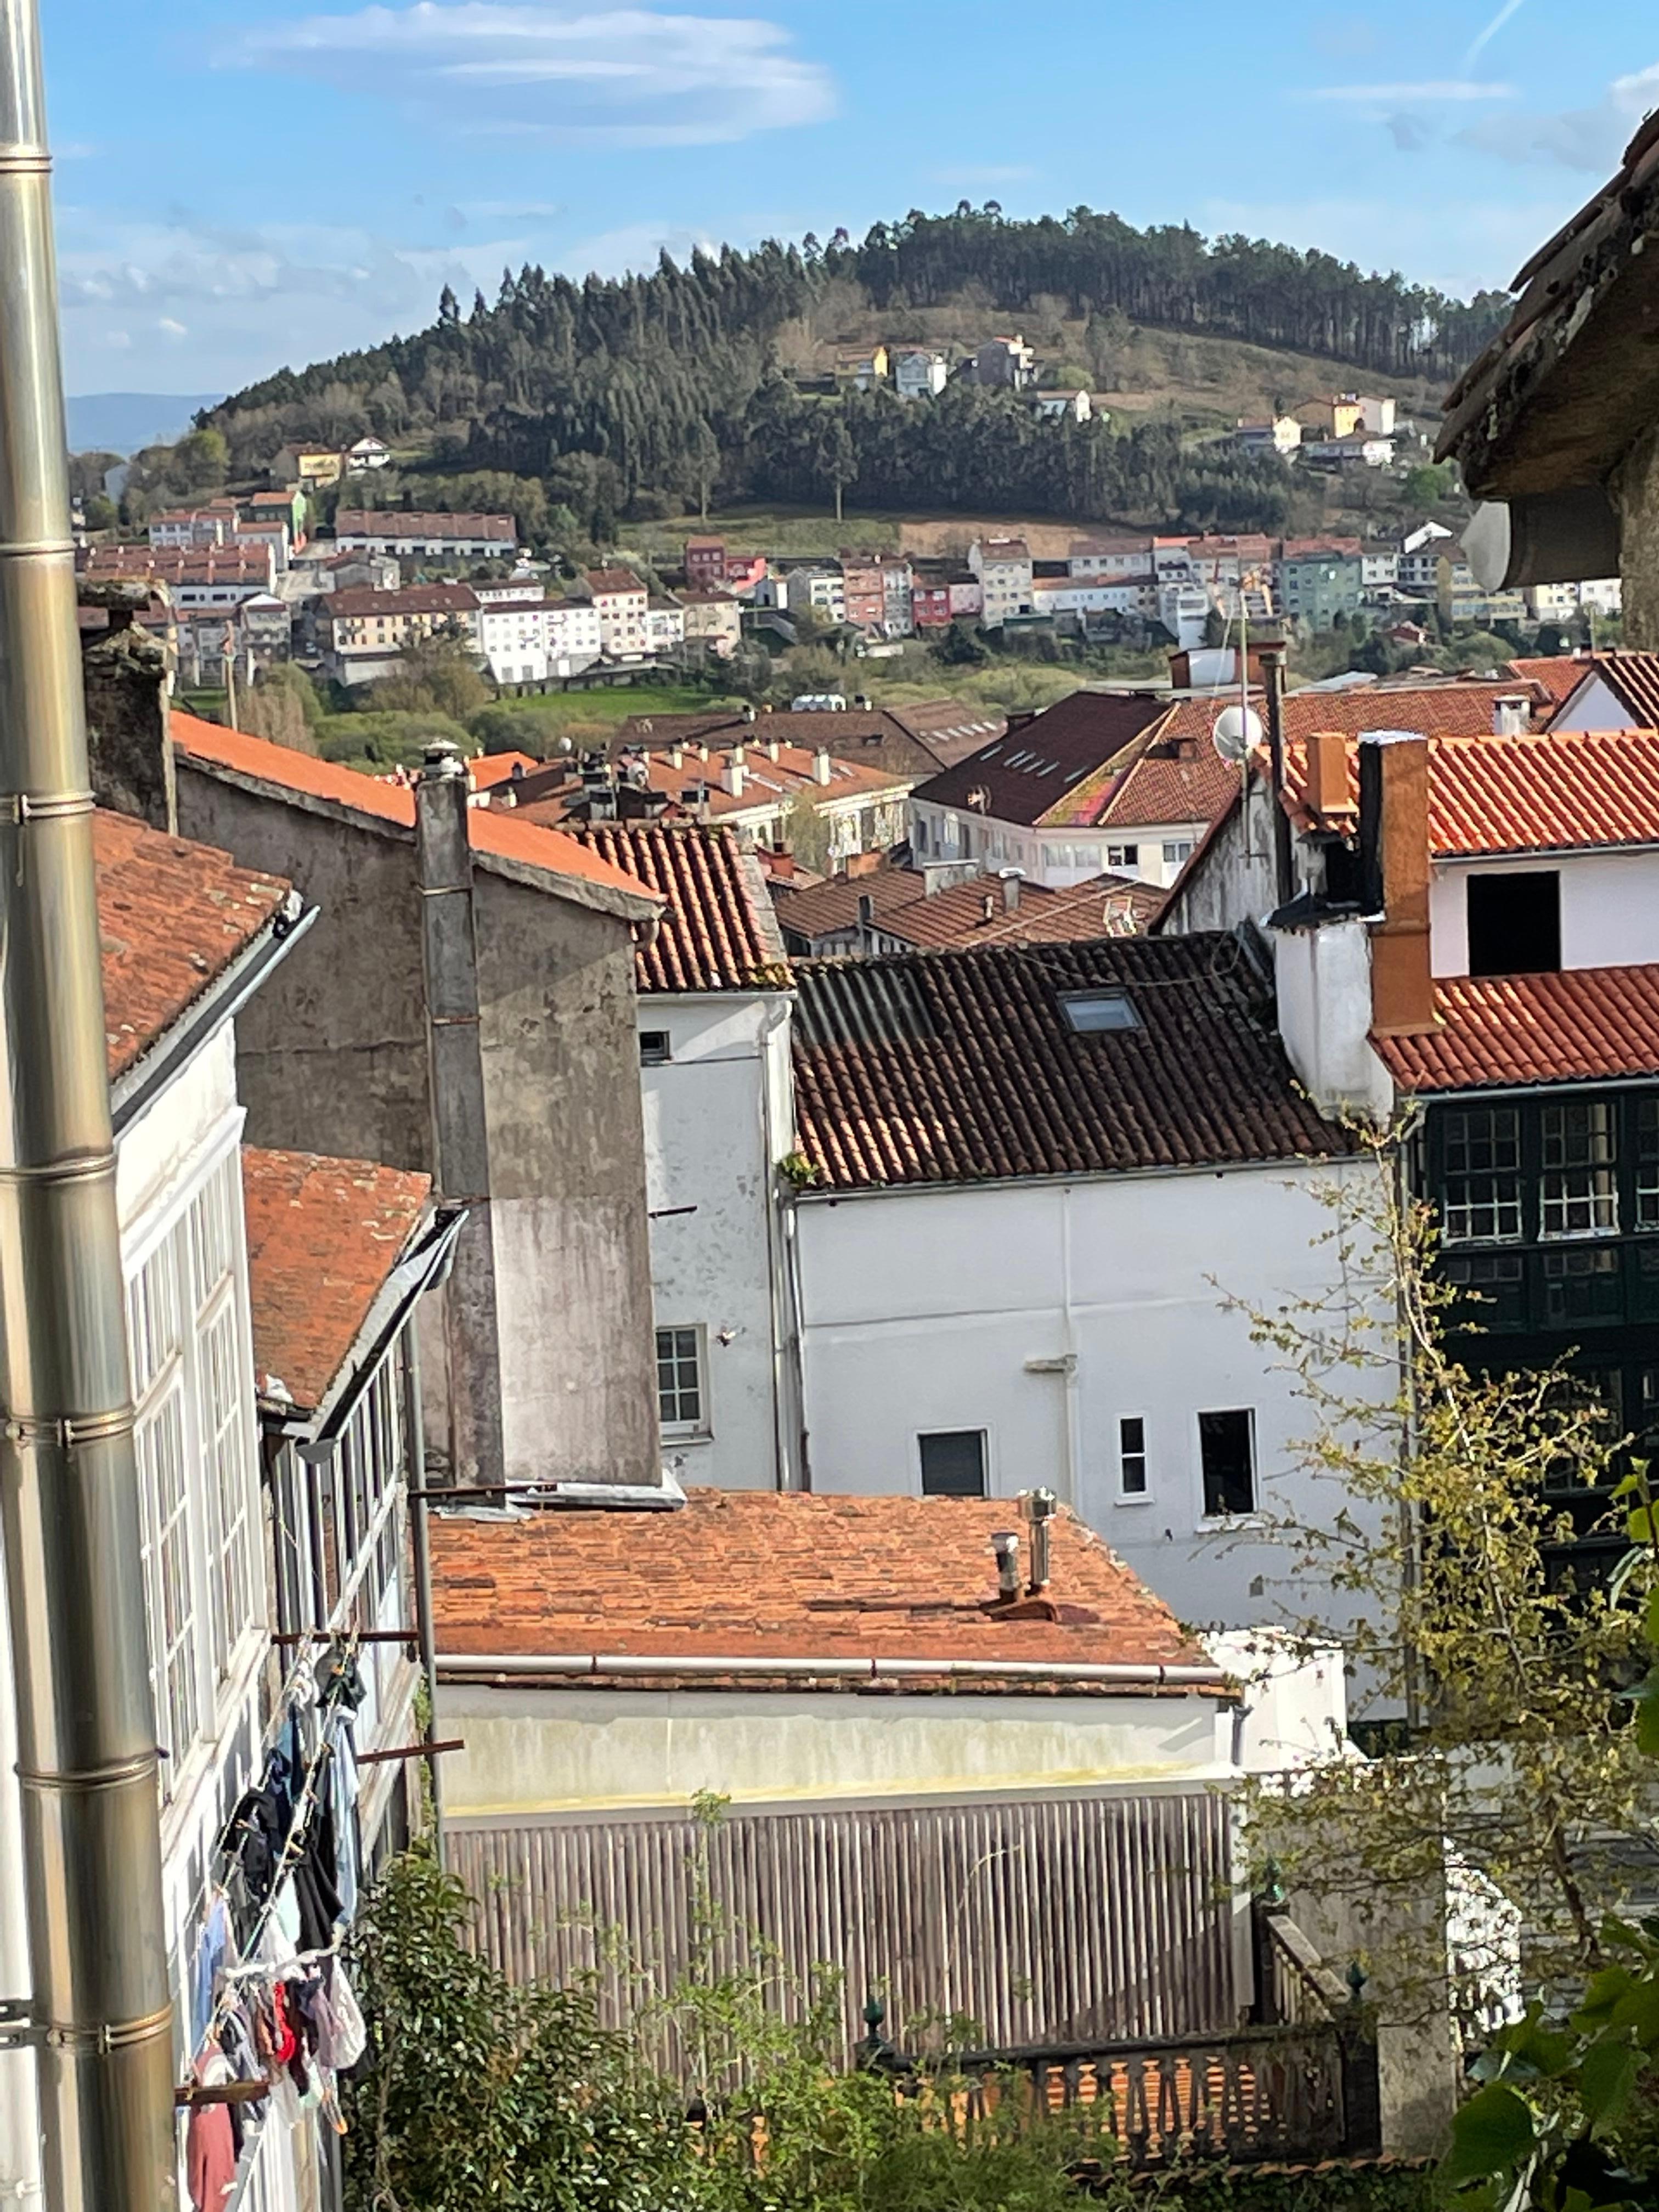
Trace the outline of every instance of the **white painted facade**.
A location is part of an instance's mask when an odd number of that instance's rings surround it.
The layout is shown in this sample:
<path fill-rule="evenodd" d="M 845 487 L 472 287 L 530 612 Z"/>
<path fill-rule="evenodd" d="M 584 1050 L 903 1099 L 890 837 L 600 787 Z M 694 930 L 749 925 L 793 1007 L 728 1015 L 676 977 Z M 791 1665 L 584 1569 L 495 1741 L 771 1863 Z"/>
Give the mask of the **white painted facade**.
<path fill-rule="evenodd" d="M 818 1492 L 918 1493 L 924 1434 L 982 1434 L 988 1492 L 1010 1498 L 1038 1484 L 1053 1487 L 1185 1621 L 1240 1627 L 1270 1625 L 1303 1609 L 1284 1586 L 1286 1555 L 1243 1522 L 1206 1514 L 1198 1414 L 1247 1411 L 1253 1418 L 1257 1512 L 1331 1522 L 1338 1504 L 1304 1468 L 1297 1445 L 1310 1429 L 1310 1413 L 1227 1298 L 1267 1311 L 1335 1291 L 1332 1248 L 1316 1242 L 1331 1218 L 1314 1196 L 1319 1184 L 1363 1185 L 1363 1164 L 1284 1163 L 1212 1171 L 801 1196 L 796 1207 L 805 1400 L 811 1486 Z M 1141 1424 L 1145 1489 L 1122 1467 L 1125 1421 Z"/>
<path fill-rule="evenodd" d="M 602 657 L 603 647 L 601 624 L 597 609 L 590 602 L 566 600 L 551 602 L 546 608 L 544 618 L 550 674 L 562 678 L 582 672 Z"/>
<path fill-rule="evenodd" d="M 1625 730 L 1633 726 L 1631 712 L 1611 690 L 1599 672 L 1588 667 L 1584 677 L 1550 722 L 1553 731 L 1601 732 Z"/>
<path fill-rule="evenodd" d="M 792 1378 L 793 1340 L 785 1214 L 780 1200 L 779 1164 L 795 1147 L 787 991 L 690 994 L 643 993 L 639 1001 L 644 1138 L 654 1311 L 659 1331 L 692 1331 L 701 1386 L 696 1419 L 684 1421 L 673 1400 L 662 1405 L 663 1458 L 680 1484 L 740 1488 L 792 1487 L 800 1419 Z"/>
<path fill-rule="evenodd" d="M 939 353 L 922 349 L 906 349 L 896 352 L 893 357 L 893 380 L 896 394 L 902 401 L 936 397 L 944 391 L 950 377 L 945 358 Z"/>
<path fill-rule="evenodd" d="M 1126 875 L 1164 889 L 1173 884 L 1209 825 L 1207 820 L 1121 826 L 1097 831 L 1068 825 L 1062 835 L 1015 824 L 968 810 L 912 800 L 911 836 L 917 862 L 930 865 L 975 861 L 984 867 L 1020 867 L 1030 881 L 1054 889 L 1068 888 L 1105 872 Z"/>
<path fill-rule="evenodd" d="M 477 641 L 494 682 L 506 686 L 544 683 L 550 673 L 548 641 L 550 608 L 538 598 L 515 601 L 482 599 L 477 617 Z"/>
<path fill-rule="evenodd" d="M 1031 556 L 1022 540 L 989 539 L 975 541 L 969 550 L 969 565 L 982 586 L 982 618 L 986 627 L 1000 627 L 1010 619 L 1030 615 L 1033 611 L 1033 571 Z"/>
<path fill-rule="evenodd" d="M 1141 1790 L 1152 1784 L 1221 1783 L 1234 1778 L 1231 1711 L 1209 1698 L 891 1694 L 872 1698 L 842 1692 L 520 1689 L 441 1681 L 436 1711 L 445 1733 L 464 1735 L 466 1747 L 446 1765 L 446 1815 L 459 1823 L 503 1816 L 655 1810 L 680 1814 L 698 1790 L 714 1790 L 741 1809 L 913 1801 L 953 1794 L 988 1801 L 1053 1787 Z"/>
<path fill-rule="evenodd" d="M 1473 873 L 1513 875 L 1556 873 L 1559 877 L 1560 963 L 1563 970 L 1659 963 L 1659 870 L 1652 848 L 1512 860 L 1483 860 L 1437 865 L 1433 870 L 1431 886 L 1431 952 L 1432 972 L 1438 978 L 1468 975 L 1468 879 Z"/>

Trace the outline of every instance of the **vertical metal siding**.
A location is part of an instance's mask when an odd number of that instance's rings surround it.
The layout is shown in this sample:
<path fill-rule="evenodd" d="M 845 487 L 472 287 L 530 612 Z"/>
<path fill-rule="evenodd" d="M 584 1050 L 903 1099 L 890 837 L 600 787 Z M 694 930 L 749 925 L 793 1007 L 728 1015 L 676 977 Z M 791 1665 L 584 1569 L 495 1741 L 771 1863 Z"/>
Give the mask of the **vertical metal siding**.
<path fill-rule="evenodd" d="M 452 1866 L 477 1899 L 479 1947 L 515 1980 L 596 1975 L 604 2018 L 620 2025 L 643 1987 L 662 1994 L 688 1969 L 701 1940 L 715 1972 L 765 1968 L 784 2013 L 799 2015 L 814 1968 L 827 1964 L 842 1972 L 848 2044 L 860 2036 L 866 1996 L 880 1994 L 894 2039 L 938 2043 L 919 2023 L 963 2018 L 989 2047 L 1199 2035 L 1235 2026 L 1226 1802 L 1218 1793 L 1199 1792 L 1132 1798 L 1033 1798 L 978 1804 L 730 1815 L 707 1831 L 690 1818 L 597 1822 L 451 1823 Z M 713 1923 L 699 1929 L 697 1867 L 705 1855 Z"/>

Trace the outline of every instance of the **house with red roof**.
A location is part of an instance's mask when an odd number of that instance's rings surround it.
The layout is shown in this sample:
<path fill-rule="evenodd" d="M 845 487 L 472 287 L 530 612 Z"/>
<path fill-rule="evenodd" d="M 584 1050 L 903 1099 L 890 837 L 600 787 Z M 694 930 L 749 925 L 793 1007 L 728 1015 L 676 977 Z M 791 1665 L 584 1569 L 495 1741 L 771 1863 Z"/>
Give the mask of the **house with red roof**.
<path fill-rule="evenodd" d="M 1553 729 L 1511 737 L 1427 738 L 1408 730 L 1322 733 L 1287 750 L 1283 805 L 1301 889 L 1269 916 L 1284 1042 L 1310 1092 L 1324 1107 L 1353 1106 L 1385 1121 L 1408 1100 L 1422 1111 L 1408 1168 L 1437 1215 L 1445 1272 L 1468 1297 L 1453 1347 L 1472 1366 L 1542 1368 L 1567 1357 L 1618 1432 L 1644 1450 L 1659 1433 L 1659 1374 L 1653 1351 L 1659 1279 L 1659 733 Z M 1561 1502 L 1583 1536 L 1601 1518 L 1594 1495 L 1573 1493 Z M 1624 1547 L 1599 1530 L 1611 1558 Z"/>
<path fill-rule="evenodd" d="M 658 927 L 664 901 L 583 843 L 493 805 L 475 805 L 463 763 L 439 750 L 412 785 L 380 781 L 183 714 L 170 727 L 175 816 L 181 827 L 295 880 L 322 915 L 304 951 L 246 1012 L 238 1041 L 250 1138 L 266 1147 L 319 1152 L 431 1176 L 438 1202 L 467 1209 L 442 1294 L 426 1391 L 428 1459 L 453 1482 L 656 1489 L 661 1481 L 633 976 L 636 945 Z"/>

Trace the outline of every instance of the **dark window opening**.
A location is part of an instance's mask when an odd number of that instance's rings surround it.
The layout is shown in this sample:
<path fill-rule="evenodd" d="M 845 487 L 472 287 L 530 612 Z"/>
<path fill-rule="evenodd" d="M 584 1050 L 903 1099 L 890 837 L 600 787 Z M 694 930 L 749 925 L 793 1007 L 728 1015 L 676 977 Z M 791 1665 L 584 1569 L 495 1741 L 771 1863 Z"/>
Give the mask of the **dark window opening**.
<path fill-rule="evenodd" d="M 1468 884 L 1468 973 L 1479 976 L 1559 972 L 1560 966 L 1560 878 L 1558 872 L 1470 875 Z"/>
<path fill-rule="evenodd" d="M 985 1431 L 980 1431 L 926 1433 L 919 1437 L 923 1495 L 982 1498 L 987 1494 Z"/>
<path fill-rule="evenodd" d="M 1201 1456 L 1205 1516 L 1214 1518 L 1249 1514 L 1255 1510 L 1255 1451 L 1253 1413 L 1248 1409 L 1201 1413 L 1198 1417 Z"/>
<path fill-rule="evenodd" d="M 1123 1496 L 1143 1497 L 1148 1489 L 1147 1456 L 1145 1420 L 1143 1417 L 1123 1417 L 1120 1421 L 1120 1449 L 1121 1490 Z"/>
<path fill-rule="evenodd" d="M 640 1060 L 642 1066 L 667 1065 L 672 1060 L 670 1033 L 664 1031 L 644 1031 L 640 1033 Z"/>

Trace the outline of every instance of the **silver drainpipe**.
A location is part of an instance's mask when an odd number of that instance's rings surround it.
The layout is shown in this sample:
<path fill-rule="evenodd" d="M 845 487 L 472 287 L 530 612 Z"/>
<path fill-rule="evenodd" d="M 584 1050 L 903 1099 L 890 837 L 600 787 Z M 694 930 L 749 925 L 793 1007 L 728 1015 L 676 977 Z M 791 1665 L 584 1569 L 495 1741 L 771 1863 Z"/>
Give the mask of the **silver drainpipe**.
<path fill-rule="evenodd" d="M 0 0 L 0 1495 L 8 1582 L 32 1978 L 47 2198 L 52 2212 L 157 2212 L 174 2202 L 171 2021 L 161 1891 L 156 1729 L 149 1680 L 137 1473 L 108 1091 L 88 772 L 80 662 L 36 0 Z"/>

